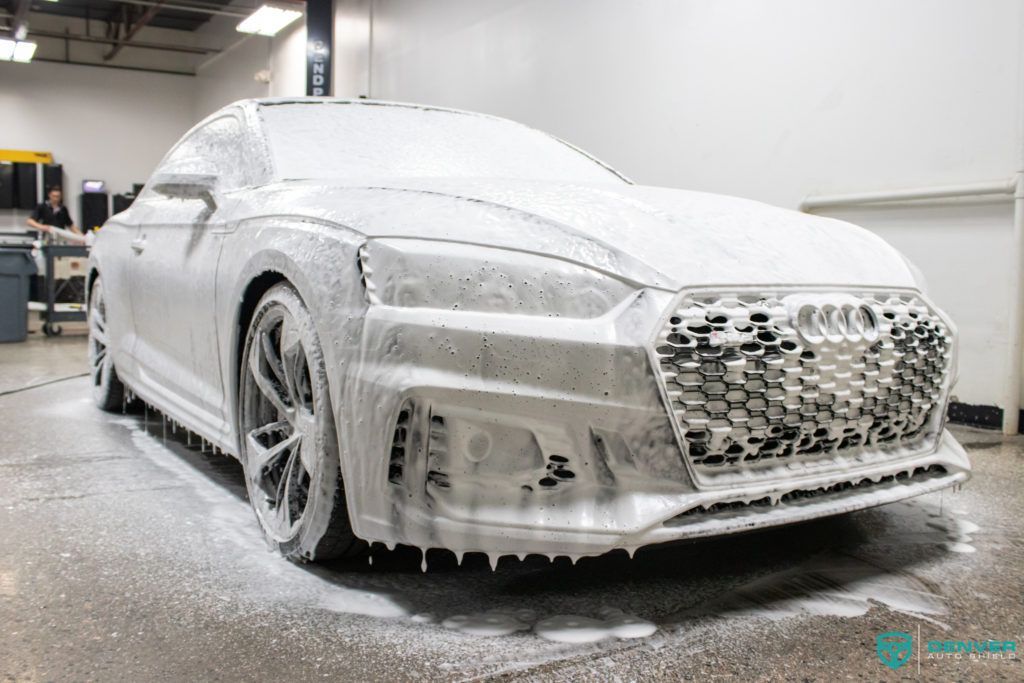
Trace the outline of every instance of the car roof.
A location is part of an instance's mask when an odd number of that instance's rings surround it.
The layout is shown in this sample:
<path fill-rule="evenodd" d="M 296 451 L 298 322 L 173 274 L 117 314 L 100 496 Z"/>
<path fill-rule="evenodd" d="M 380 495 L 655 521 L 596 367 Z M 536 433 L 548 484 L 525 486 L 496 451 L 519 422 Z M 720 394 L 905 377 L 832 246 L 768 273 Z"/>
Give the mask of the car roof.
<path fill-rule="evenodd" d="M 272 106 L 302 104 L 341 104 L 403 108 L 435 111 L 487 118 L 523 125 L 524 124 L 508 119 L 483 113 L 425 104 L 358 98 L 318 97 L 293 97 L 277 97 L 255 98 L 240 100 L 227 107 L 238 106 L 257 108 Z"/>

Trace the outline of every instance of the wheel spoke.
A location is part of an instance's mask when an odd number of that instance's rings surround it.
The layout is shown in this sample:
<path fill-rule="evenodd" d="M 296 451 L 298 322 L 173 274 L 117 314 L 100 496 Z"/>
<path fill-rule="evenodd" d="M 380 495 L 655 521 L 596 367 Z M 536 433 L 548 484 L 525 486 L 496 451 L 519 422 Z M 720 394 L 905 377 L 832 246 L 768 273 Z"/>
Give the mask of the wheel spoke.
<path fill-rule="evenodd" d="M 290 498 L 293 491 L 293 481 L 297 476 L 295 470 L 296 464 L 299 460 L 299 449 L 292 449 L 286 462 L 277 486 L 275 507 L 278 517 L 283 523 L 286 529 L 292 526 L 291 504 Z"/>
<path fill-rule="evenodd" d="M 302 434 L 298 432 L 292 434 L 278 443 L 268 448 L 261 445 L 257 437 L 261 433 L 273 431 L 287 427 L 288 422 L 278 422 L 258 430 L 253 430 L 248 436 L 249 444 L 255 454 L 254 463 L 257 476 L 262 476 L 265 471 L 277 463 L 283 455 L 301 444 L 302 440 Z"/>
<path fill-rule="evenodd" d="M 256 385 L 264 396 L 277 410 L 281 414 L 290 418 L 292 410 L 287 404 L 279 389 L 279 385 L 273 380 L 264 374 L 261 359 L 261 353 L 255 349 L 250 354 L 250 373 Z"/>
<path fill-rule="evenodd" d="M 298 332 L 286 317 L 282 324 L 280 338 L 280 355 L 283 366 L 285 378 L 285 386 L 291 405 L 296 406 L 300 404 L 297 388 L 297 376 L 301 371 L 300 367 L 303 363 L 305 356 Z"/>
<path fill-rule="evenodd" d="M 317 447 L 316 440 L 312 438 L 302 439 L 299 448 L 299 454 L 301 461 L 303 467 L 307 473 L 312 474 L 316 466 L 317 460 Z"/>
<path fill-rule="evenodd" d="M 106 323 L 104 314 L 102 310 L 102 300 L 99 295 L 95 295 L 90 310 L 88 319 L 90 330 L 90 334 L 93 340 L 106 347 L 108 341 L 106 331 Z"/>
<path fill-rule="evenodd" d="M 261 346 L 263 357 L 274 376 L 280 386 L 285 386 L 286 382 L 284 375 L 284 368 L 281 359 L 268 334 L 261 332 L 260 337 Z"/>
<path fill-rule="evenodd" d="M 89 321 L 91 325 L 93 336 L 99 341 L 106 344 L 106 338 L 105 321 L 98 307 L 94 306 L 89 317 Z"/>
<path fill-rule="evenodd" d="M 302 329 L 286 307 L 272 306 L 255 323 L 245 368 L 246 376 L 241 395 L 246 475 L 251 501 L 269 536 L 279 542 L 293 537 L 304 516 L 310 497 L 311 482 L 321 456 L 317 425 L 312 408 L 314 395 Z"/>
<path fill-rule="evenodd" d="M 106 332 L 105 307 L 103 302 L 101 285 L 97 283 L 94 290 L 88 316 L 90 342 L 89 346 L 90 370 L 94 386 L 101 386 L 106 368 L 110 361 L 108 357 L 108 338 Z"/>

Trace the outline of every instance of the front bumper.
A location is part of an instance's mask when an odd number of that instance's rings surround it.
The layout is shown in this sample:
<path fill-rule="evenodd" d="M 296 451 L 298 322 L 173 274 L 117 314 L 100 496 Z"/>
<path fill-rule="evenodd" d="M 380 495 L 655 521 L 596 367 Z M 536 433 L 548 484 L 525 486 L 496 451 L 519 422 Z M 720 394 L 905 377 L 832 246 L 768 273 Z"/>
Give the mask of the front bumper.
<path fill-rule="evenodd" d="M 440 544 L 456 550 L 518 555 L 529 554 L 583 556 L 600 554 L 622 548 L 631 553 L 644 545 L 743 532 L 851 512 L 913 497 L 961 484 L 969 478 L 969 464 L 962 448 L 947 431 L 934 453 L 866 471 L 852 472 L 772 488 L 758 487 L 708 493 L 677 494 L 621 490 L 607 495 L 596 511 L 591 505 L 554 505 L 535 519 L 514 523 L 502 520 L 507 509 L 502 505 L 492 509 L 483 502 L 473 508 L 472 517 L 459 515 L 452 508 L 426 519 L 409 520 L 432 528 L 434 539 L 451 539 L 451 544 Z M 603 527 L 588 523 L 587 515 L 596 512 L 600 517 L 621 522 Z"/>
<path fill-rule="evenodd" d="M 927 451 L 892 452 L 885 458 L 851 459 L 837 466 L 798 467 L 783 477 L 732 480 L 728 485 L 708 487 L 695 480 L 685 462 L 649 358 L 651 335 L 675 295 L 648 289 L 601 317 L 579 321 L 378 306 L 370 308 L 365 323 L 359 368 L 344 379 L 345 393 L 338 407 L 342 452 L 357 455 L 342 462 L 355 534 L 370 541 L 493 554 L 595 555 L 621 548 L 630 551 L 652 543 L 738 532 L 862 509 L 955 485 L 969 478 L 969 463 L 961 446 L 945 431 Z"/>

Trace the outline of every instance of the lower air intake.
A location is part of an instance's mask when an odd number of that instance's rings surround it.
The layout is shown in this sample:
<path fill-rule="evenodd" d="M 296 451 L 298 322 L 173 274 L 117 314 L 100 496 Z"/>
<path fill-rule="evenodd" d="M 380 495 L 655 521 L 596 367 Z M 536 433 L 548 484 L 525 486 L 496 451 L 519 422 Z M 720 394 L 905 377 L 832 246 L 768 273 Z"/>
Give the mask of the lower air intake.
<path fill-rule="evenodd" d="M 904 484 L 922 483 L 947 474 L 947 470 L 940 464 L 926 467 L 916 467 L 913 471 L 887 475 L 875 480 L 864 478 L 854 481 L 845 481 L 812 489 L 795 489 L 774 499 L 768 496 L 753 500 L 719 502 L 706 506 L 699 506 L 688 510 L 667 521 L 666 526 L 676 526 L 696 516 L 710 515 L 741 511 L 753 508 L 768 508 L 779 505 L 792 505 L 811 499 L 824 498 L 849 492 L 864 491 L 890 485 L 895 483 Z"/>
<path fill-rule="evenodd" d="M 388 476 L 390 483 L 402 485 L 409 447 L 411 420 L 413 412 L 413 403 L 407 400 L 403 404 L 396 418 L 396 422 L 392 440 L 389 462 Z"/>

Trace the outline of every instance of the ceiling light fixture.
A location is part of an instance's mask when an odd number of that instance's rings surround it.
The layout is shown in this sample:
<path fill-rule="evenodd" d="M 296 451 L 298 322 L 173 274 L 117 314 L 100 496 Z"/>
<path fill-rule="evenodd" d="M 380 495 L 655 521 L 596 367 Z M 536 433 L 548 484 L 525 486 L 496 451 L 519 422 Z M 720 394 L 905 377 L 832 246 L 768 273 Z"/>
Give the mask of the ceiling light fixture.
<path fill-rule="evenodd" d="M 302 16 L 302 12 L 297 10 L 284 8 L 265 4 L 258 9 L 251 15 L 238 24 L 236 31 L 265 36 L 273 36 L 286 26 Z"/>
<path fill-rule="evenodd" d="M 37 47 L 36 42 L 26 41 L 18 41 L 13 52 L 12 60 L 16 62 L 26 63 L 31 62 Z"/>
<path fill-rule="evenodd" d="M 0 61 L 12 61 L 26 63 L 30 62 L 32 59 L 37 47 L 36 43 L 29 41 L 21 41 L 8 38 L 0 38 Z"/>

